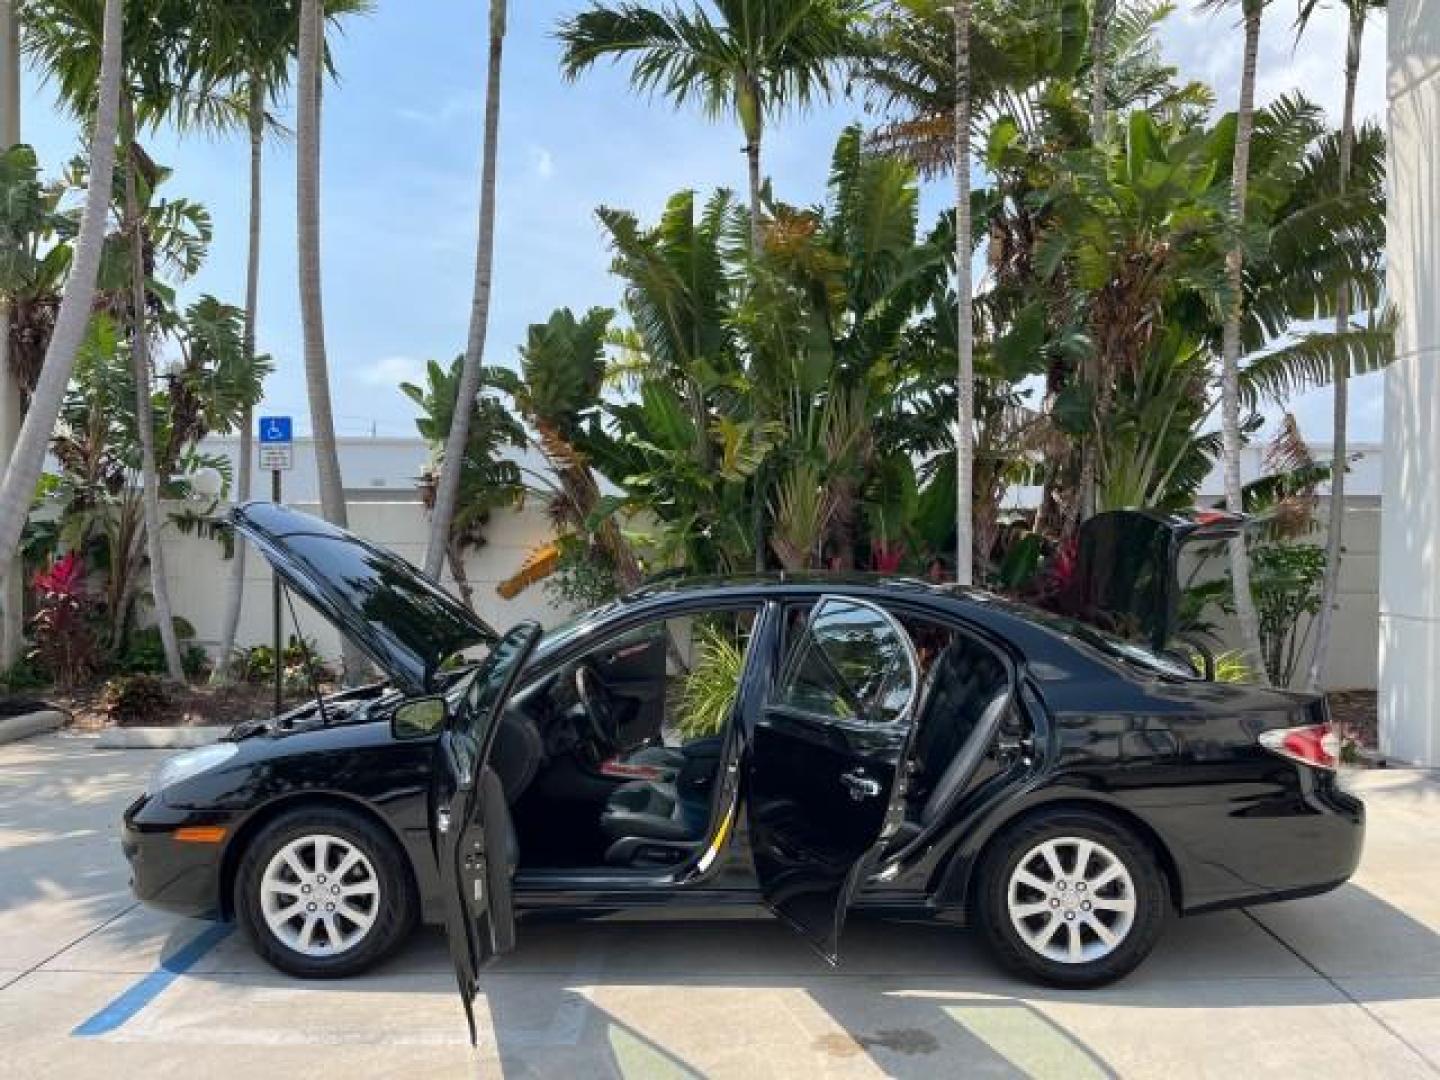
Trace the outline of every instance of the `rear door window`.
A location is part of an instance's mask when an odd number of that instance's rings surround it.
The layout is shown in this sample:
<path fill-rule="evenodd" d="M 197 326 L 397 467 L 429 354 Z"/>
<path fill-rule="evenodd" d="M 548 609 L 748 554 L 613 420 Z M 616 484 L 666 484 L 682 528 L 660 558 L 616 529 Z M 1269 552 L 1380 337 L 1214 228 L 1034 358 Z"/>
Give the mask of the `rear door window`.
<path fill-rule="evenodd" d="M 787 662 L 775 704 L 785 708 L 834 719 L 872 724 L 894 723 L 908 707 L 916 691 L 916 676 L 909 646 L 897 624 L 873 606 L 841 598 L 827 598 L 814 608 L 808 627 L 796 643 Z"/>

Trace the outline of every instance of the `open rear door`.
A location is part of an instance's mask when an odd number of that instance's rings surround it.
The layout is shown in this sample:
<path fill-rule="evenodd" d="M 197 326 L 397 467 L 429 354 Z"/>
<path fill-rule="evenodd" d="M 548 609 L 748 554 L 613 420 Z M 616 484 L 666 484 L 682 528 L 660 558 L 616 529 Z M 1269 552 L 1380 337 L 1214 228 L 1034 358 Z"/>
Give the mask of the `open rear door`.
<path fill-rule="evenodd" d="M 446 934 L 472 1041 L 477 1039 L 472 1003 L 478 991 L 478 972 L 489 960 L 513 948 L 515 938 L 511 881 L 518 854 L 502 784 L 487 763 L 500 715 L 542 632 L 538 624 L 526 621 L 508 632 L 474 674 L 462 701 L 448 720 L 436 743 L 429 828 L 437 857 L 444 905 Z"/>
<path fill-rule="evenodd" d="M 914 721 L 919 666 L 909 637 L 895 619 L 875 604 L 830 595 L 815 604 L 802 637 L 793 647 L 751 732 L 747 797 L 751 840 L 757 874 L 767 906 L 804 936 L 831 964 L 838 961 L 838 941 L 850 902 L 874 865 L 881 845 L 903 820 L 904 768 Z"/>

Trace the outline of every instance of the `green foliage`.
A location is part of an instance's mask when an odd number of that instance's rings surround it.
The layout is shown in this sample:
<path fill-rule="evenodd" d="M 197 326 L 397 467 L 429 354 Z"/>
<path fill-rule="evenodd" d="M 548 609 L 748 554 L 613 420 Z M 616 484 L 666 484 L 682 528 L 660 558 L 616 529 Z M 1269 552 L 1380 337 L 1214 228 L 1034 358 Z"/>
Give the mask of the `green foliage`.
<path fill-rule="evenodd" d="M 1260 632 L 1263 655 L 1271 680 L 1281 686 L 1291 685 L 1307 644 L 1314 617 L 1319 613 L 1325 562 L 1325 549 L 1319 545 L 1281 542 L 1256 545 L 1251 550 L 1252 591 L 1260 619 Z M 1222 610 L 1234 615 L 1233 587 L 1220 595 Z"/>
<path fill-rule="evenodd" d="M 0 693 L 9 694 L 18 694 L 51 686 L 53 681 L 50 675 L 41 667 L 37 661 L 29 657 L 23 657 L 12 666 L 0 672 Z"/>
<path fill-rule="evenodd" d="M 555 571 L 545 582 L 545 591 L 551 602 L 564 609 L 583 611 L 598 606 L 616 598 L 622 591 L 614 569 L 602 553 L 587 545 L 581 537 L 570 534 L 559 541 L 560 554 Z"/>
<path fill-rule="evenodd" d="M 869 46 L 859 31 L 866 5 L 862 0 L 795 0 L 781 5 L 770 0 L 714 0 L 716 17 L 699 5 L 682 7 L 628 2 L 598 4 L 561 22 L 557 34 L 563 46 L 562 72 L 572 80 L 603 59 L 630 61 L 631 83 L 639 93 L 664 96 L 678 105 L 696 104 L 708 118 L 734 117 L 750 140 L 757 142 L 764 127 L 787 108 L 802 108 L 828 95 L 838 82 L 841 63 L 862 54 Z"/>
<path fill-rule="evenodd" d="M 1246 664 L 1242 653 L 1237 650 L 1229 650 L 1219 654 L 1215 658 L 1215 681 L 1223 683 L 1248 683 L 1253 681 L 1253 674 Z"/>
<path fill-rule="evenodd" d="M 527 444 L 523 427 L 495 395 L 479 395 L 472 407 L 456 512 L 451 523 L 451 539 L 460 549 L 478 547 L 484 543 L 484 528 L 493 509 L 521 505 L 526 491 L 518 464 L 500 456 L 508 449 L 521 449 Z M 458 355 L 447 370 L 433 360 L 427 364 L 425 386 L 402 382 L 400 390 L 422 410 L 416 421 L 417 430 L 430 446 L 433 457 L 419 481 L 428 506 L 438 482 L 444 446 L 453 421 L 464 357 Z"/>
<path fill-rule="evenodd" d="M 309 690 L 311 685 L 312 664 L 315 681 L 322 683 L 333 681 L 334 673 L 320 658 L 316 641 L 309 638 L 303 640 L 292 633 L 288 639 L 282 655 L 283 671 L 283 686 L 286 692 Z M 273 683 L 275 675 L 275 651 L 271 645 L 259 645 L 237 651 L 230 661 L 232 674 L 236 681 L 264 685 Z"/>
<path fill-rule="evenodd" d="M 165 675 L 166 664 L 158 626 L 149 626 L 133 634 L 111 666 L 120 675 L 139 674 Z M 195 680 L 205 674 L 209 667 L 209 658 L 204 648 L 193 642 L 194 630 L 185 620 L 176 618 L 176 636 L 181 641 L 182 665 L 186 676 Z"/>
<path fill-rule="evenodd" d="M 744 663 L 744 647 L 731 631 L 717 626 L 702 624 L 696 630 L 692 668 L 682 679 L 676 701 L 677 729 L 687 739 L 696 739 L 720 733 L 733 708 Z"/>
<path fill-rule="evenodd" d="M 155 722 L 171 703 L 171 697 L 163 680 L 157 675 L 146 673 L 116 675 L 105 683 L 102 699 L 110 721 L 119 726 L 137 726 Z"/>

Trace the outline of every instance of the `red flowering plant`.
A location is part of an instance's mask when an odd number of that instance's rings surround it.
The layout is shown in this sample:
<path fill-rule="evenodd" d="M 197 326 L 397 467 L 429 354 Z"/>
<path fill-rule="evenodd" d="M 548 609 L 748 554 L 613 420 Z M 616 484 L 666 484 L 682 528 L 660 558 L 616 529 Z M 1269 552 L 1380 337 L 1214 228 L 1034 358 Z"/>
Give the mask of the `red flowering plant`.
<path fill-rule="evenodd" d="M 97 673 L 100 667 L 100 650 L 94 630 L 94 622 L 98 604 L 86 591 L 84 563 L 77 553 L 71 552 L 57 559 L 48 567 L 37 572 L 33 580 L 38 609 L 30 624 L 33 647 L 29 657 L 54 679 L 58 687 L 69 688 L 85 681 Z"/>
<path fill-rule="evenodd" d="M 878 540 L 872 542 L 871 549 L 872 571 L 883 574 L 894 575 L 899 573 L 906 553 L 904 542 Z"/>

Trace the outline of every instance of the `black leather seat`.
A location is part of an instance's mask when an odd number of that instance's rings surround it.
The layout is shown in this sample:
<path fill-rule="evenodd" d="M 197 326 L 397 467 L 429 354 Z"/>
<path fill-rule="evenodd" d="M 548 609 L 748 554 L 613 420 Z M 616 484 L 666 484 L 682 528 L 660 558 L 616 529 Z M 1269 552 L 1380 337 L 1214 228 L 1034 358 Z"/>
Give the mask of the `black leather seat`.
<path fill-rule="evenodd" d="M 703 834 L 707 807 L 681 799 L 674 784 L 661 781 L 634 781 L 620 786 L 611 796 L 601 819 L 601 829 L 609 839 L 618 840 L 631 836 L 661 840 L 696 840 Z"/>
<path fill-rule="evenodd" d="M 1009 708 L 1010 694 L 1007 671 L 991 651 L 965 637 L 957 637 L 934 662 L 923 693 L 916 748 L 919 772 L 911 792 L 911 821 L 925 828 L 933 824 L 948 810 L 991 745 L 989 735 Z"/>
<path fill-rule="evenodd" d="M 599 821 L 601 832 L 610 841 L 605 861 L 621 865 L 647 864 L 664 865 L 681 861 L 704 838 L 710 815 L 710 796 L 723 748 L 722 737 L 698 740 L 678 749 L 654 747 L 646 749 L 670 751 L 678 756 L 680 763 L 673 780 L 638 780 L 620 785 L 609 798 Z"/>

